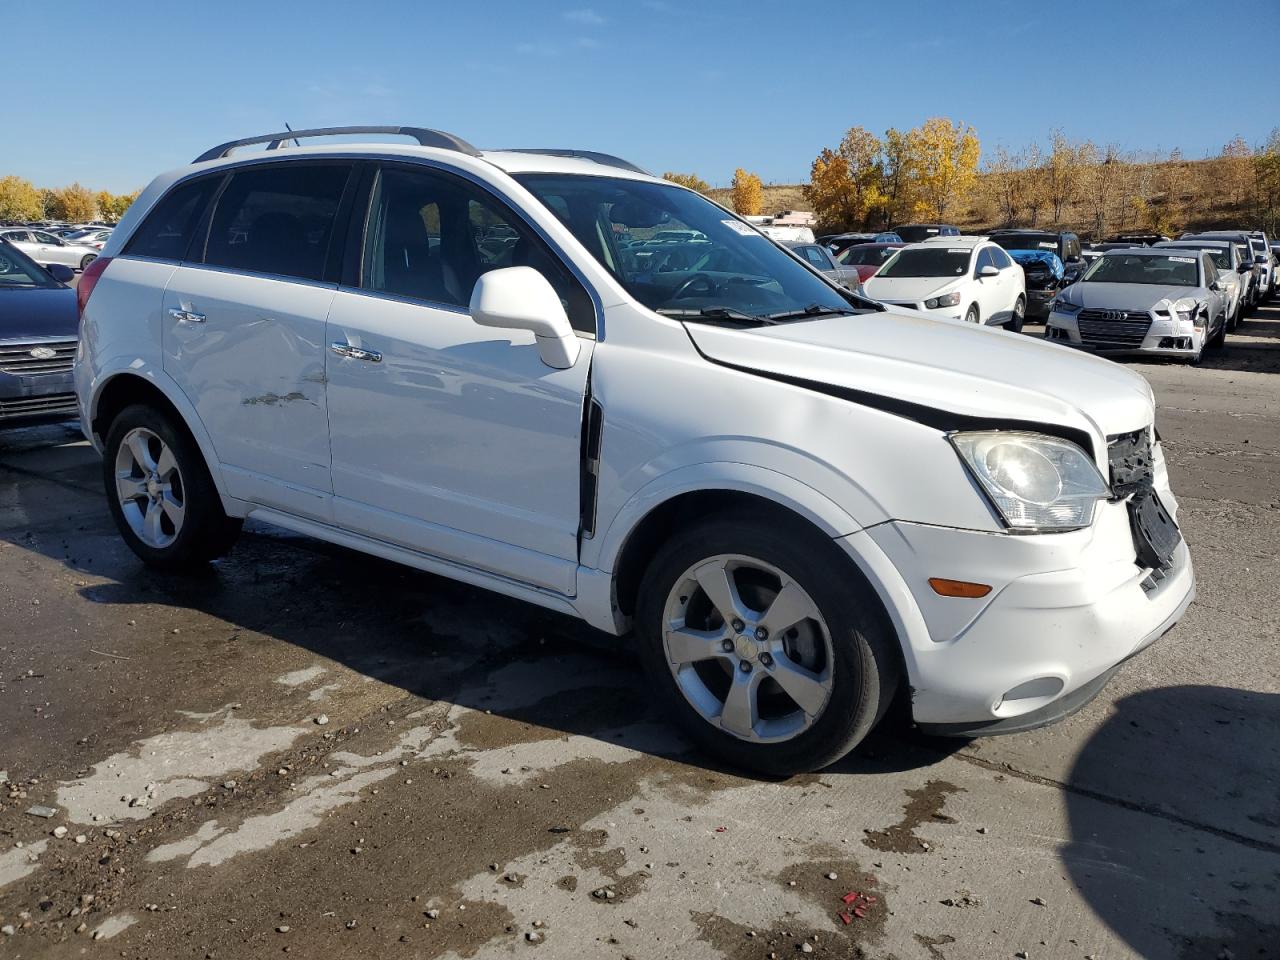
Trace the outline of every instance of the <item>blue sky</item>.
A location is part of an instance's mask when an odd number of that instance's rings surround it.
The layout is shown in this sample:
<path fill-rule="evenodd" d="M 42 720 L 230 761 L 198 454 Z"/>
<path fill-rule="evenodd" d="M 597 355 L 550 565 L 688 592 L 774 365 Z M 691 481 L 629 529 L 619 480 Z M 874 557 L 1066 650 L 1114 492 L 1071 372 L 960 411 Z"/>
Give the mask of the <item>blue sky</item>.
<path fill-rule="evenodd" d="M 985 148 L 1020 145 L 1061 126 L 1070 136 L 1142 150 L 1180 147 L 1188 157 L 1215 153 L 1235 134 L 1257 143 L 1280 121 L 1274 66 L 1280 41 L 1280 0 L 1069 0 L 1061 3 L 880 0 L 876 3 L 655 0 L 568 2 L 344 2 L 90 3 L 65 0 L 51 27 L 47 5 L 7 4 L 3 17 L 6 34 L 31 40 L 6 46 L 4 75 L 9 94 L 0 139 L 0 175 L 13 172 L 48 187 L 79 181 L 116 192 L 132 189 L 220 141 L 282 128 L 359 123 L 414 123 L 452 131 L 480 146 L 572 146 L 616 153 L 654 170 L 694 171 L 715 184 L 726 184 L 739 164 L 776 183 L 805 180 L 813 156 L 854 124 L 878 132 L 944 114 L 974 124 Z M 1199 70 L 1204 82 L 1162 83 L 1187 69 Z"/>

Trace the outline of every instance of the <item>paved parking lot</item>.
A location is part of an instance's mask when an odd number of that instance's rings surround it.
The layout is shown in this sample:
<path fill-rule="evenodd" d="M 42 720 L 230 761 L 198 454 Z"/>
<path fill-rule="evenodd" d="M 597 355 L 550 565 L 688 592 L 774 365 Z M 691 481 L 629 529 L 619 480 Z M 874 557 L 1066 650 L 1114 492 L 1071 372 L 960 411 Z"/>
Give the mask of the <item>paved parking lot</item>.
<path fill-rule="evenodd" d="M 232 556 L 196 579 L 166 579 L 143 569 L 117 538 L 102 501 L 97 457 L 70 429 L 55 426 L 0 436 L 0 770 L 0 956 L 359 957 L 664 957 L 1073 958 L 1263 958 L 1280 956 L 1280 537 L 1280 309 L 1265 310 L 1203 367 L 1138 365 L 1154 385 L 1183 526 L 1199 567 L 1200 596 L 1178 629 L 1130 663 L 1095 702 L 1065 723 L 1033 733 L 973 742 L 921 739 L 894 721 L 833 770 L 780 783 L 745 778 L 694 755 L 654 711 L 631 659 L 577 623 L 500 597 L 265 527 L 251 527 Z M 58 808 L 48 820 L 28 812 L 41 804 Z"/>

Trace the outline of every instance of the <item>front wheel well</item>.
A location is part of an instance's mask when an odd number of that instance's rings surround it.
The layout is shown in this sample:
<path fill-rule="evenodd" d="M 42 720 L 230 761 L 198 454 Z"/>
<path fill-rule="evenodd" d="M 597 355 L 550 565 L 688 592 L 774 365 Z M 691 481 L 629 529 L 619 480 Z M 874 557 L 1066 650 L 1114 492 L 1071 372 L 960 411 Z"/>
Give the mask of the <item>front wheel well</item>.
<path fill-rule="evenodd" d="M 100 393 L 91 425 L 92 432 L 100 443 L 104 443 L 113 422 L 125 408 L 137 404 L 142 404 L 162 411 L 171 417 L 174 423 L 185 428 L 185 420 L 169 398 L 157 387 L 140 377 L 129 374 L 120 374 L 109 380 Z"/>
<path fill-rule="evenodd" d="M 776 502 L 758 495 L 733 490 L 700 490 L 677 495 L 659 505 L 645 515 L 627 537 L 615 566 L 614 585 L 614 599 L 620 612 L 629 617 L 634 615 L 641 581 L 652 559 L 680 525 L 702 520 L 715 514 L 730 512 L 759 515 L 760 522 L 772 525 L 800 525 L 829 539 L 813 522 Z"/>

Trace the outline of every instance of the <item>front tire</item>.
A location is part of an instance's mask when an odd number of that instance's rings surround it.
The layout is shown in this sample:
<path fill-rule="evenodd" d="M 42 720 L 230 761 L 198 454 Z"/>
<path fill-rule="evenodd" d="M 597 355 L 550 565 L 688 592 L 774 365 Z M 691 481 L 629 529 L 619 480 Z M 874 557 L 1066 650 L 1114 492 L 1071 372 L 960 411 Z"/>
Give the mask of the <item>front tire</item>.
<path fill-rule="evenodd" d="M 978 306 L 975 304 L 970 305 L 965 315 L 965 322 L 976 325 L 980 323 L 980 314 Z"/>
<path fill-rule="evenodd" d="M 877 597 L 848 557 L 830 540 L 793 517 L 765 525 L 758 513 L 726 512 L 681 530 L 650 562 L 637 603 L 637 627 L 647 674 L 664 704 L 698 745 L 732 765 L 779 777 L 820 769 L 841 758 L 861 741 L 886 710 L 898 685 L 900 654 Z"/>
<path fill-rule="evenodd" d="M 172 571 L 186 570 L 219 557 L 230 549 L 240 532 L 242 521 L 224 514 L 219 496 L 200 451 L 184 426 L 162 411 L 142 404 L 127 407 L 112 421 L 104 446 L 103 475 L 110 511 L 124 541 L 142 561 L 158 569 Z"/>

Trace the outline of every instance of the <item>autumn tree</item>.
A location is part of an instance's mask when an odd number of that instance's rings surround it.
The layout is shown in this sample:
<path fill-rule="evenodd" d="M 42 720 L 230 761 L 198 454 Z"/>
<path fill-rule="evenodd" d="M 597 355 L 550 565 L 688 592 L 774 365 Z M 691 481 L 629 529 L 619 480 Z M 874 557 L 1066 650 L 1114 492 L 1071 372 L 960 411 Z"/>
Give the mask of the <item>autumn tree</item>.
<path fill-rule="evenodd" d="M 1253 162 L 1260 224 L 1273 238 L 1280 229 L 1280 127 L 1272 130 L 1268 140 L 1254 153 Z"/>
<path fill-rule="evenodd" d="M 1044 165 L 1047 198 L 1054 225 L 1062 224 L 1067 209 L 1078 197 L 1081 184 L 1083 167 L 1086 161 L 1084 145 L 1070 141 L 1061 130 L 1055 130 L 1051 137 L 1051 152 Z"/>
<path fill-rule="evenodd" d="M 691 189 L 703 194 L 707 194 L 711 188 L 707 182 L 693 173 L 685 173 L 667 172 L 662 174 L 663 179 Z"/>
<path fill-rule="evenodd" d="M 922 126 L 911 131 L 908 135 L 920 199 L 918 206 L 921 211 L 942 220 L 965 199 L 975 184 L 980 153 L 980 142 L 972 127 L 956 123 L 947 118 L 929 118 Z"/>
<path fill-rule="evenodd" d="M 880 139 L 859 125 L 848 130 L 836 150 L 824 149 L 811 165 L 811 180 L 806 196 L 817 214 L 820 223 L 842 229 L 861 225 L 881 202 L 882 160 L 882 145 Z"/>
<path fill-rule="evenodd" d="M 748 216 L 760 215 L 763 206 L 763 185 L 761 180 L 757 175 L 748 172 L 742 168 L 737 168 L 731 185 L 733 209 L 741 215 Z"/>
<path fill-rule="evenodd" d="M 838 152 L 825 147 L 811 165 L 810 182 L 804 189 L 806 199 L 812 207 L 818 223 L 830 229 L 843 230 L 852 226 L 859 211 L 855 202 L 852 181 L 847 162 Z"/>
<path fill-rule="evenodd" d="M 43 203 L 40 191 L 29 182 L 16 176 L 0 177 L 0 220 L 30 221 L 43 217 Z"/>
<path fill-rule="evenodd" d="M 1253 150 L 1242 137 L 1237 136 L 1224 146 L 1216 162 L 1210 165 L 1214 178 L 1231 206 L 1243 212 L 1248 207 L 1252 206 L 1256 184 L 1253 160 Z"/>
<path fill-rule="evenodd" d="M 884 213 L 883 225 L 887 227 L 910 217 L 914 204 L 913 187 L 916 170 L 916 158 L 913 152 L 913 143 L 908 132 L 889 127 L 882 142 L 881 185 L 882 206 Z"/>
<path fill-rule="evenodd" d="M 1029 184 L 1027 153 L 1025 149 L 1011 153 L 1002 145 L 997 147 L 985 175 L 987 190 L 997 213 L 998 222 L 1006 226 L 1014 226 L 1018 224 L 1023 209 L 1026 204 Z"/>
<path fill-rule="evenodd" d="M 1091 215 L 1090 233 L 1095 240 L 1102 240 L 1106 235 L 1109 216 L 1121 193 L 1126 175 L 1126 162 L 1117 144 L 1109 144 L 1099 149 L 1089 142 L 1086 146 L 1085 156 L 1088 161 L 1083 167 L 1081 181 L 1081 192 Z"/>
<path fill-rule="evenodd" d="M 94 193 L 77 182 L 69 186 L 46 192 L 45 216 L 68 221 L 88 221 L 97 217 L 97 201 Z"/>

